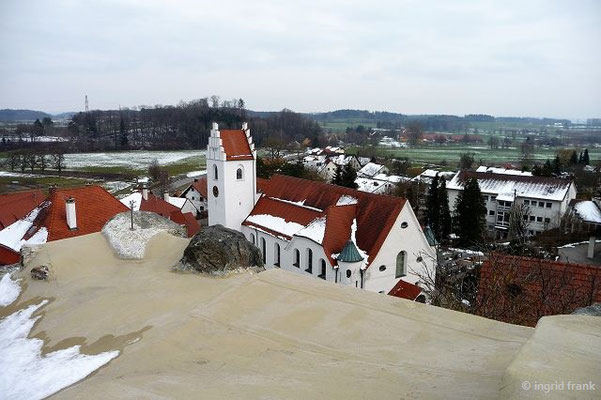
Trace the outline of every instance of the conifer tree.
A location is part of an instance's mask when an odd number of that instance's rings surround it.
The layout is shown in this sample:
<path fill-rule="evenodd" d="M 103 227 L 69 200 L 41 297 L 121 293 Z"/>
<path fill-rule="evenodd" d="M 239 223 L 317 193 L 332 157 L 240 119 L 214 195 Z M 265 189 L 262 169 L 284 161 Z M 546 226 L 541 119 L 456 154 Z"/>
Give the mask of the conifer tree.
<path fill-rule="evenodd" d="M 573 151 L 573 152 L 570 158 L 570 165 L 574 165 L 578 163 L 578 156 L 576 152 L 577 151 Z"/>
<path fill-rule="evenodd" d="M 584 152 L 582 160 L 582 164 L 584 165 L 588 165 L 590 164 L 590 160 L 589 156 L 588 149 L 585 149 Z"/>
<path fill-rule="evenodd" d="M 449 206 L 448 195 L 446 187 L 446 182 L 444 178 L 440 179 L 439 193 L 438 198 L 440 206 L 439 207 L 440 212 L 439 221 L 440 230 L 439 241 L 446 241 L 446 240 L 451 232 L 451 216 Z"/>
<path fill-rule="evenodd" d="M 339 164 L 338 166 L 337 164 L 336 171 L 332 180 L 332 182 L 333 184 L 341 186 L 342 184 L 342 169 Z"/>
<path fill-rule="evenodd" d="M 549 160 L 548 158 L 542 168 L 542 172 L 541 175 L 544 176 L 548 177 L 552 175 L 553 168 Z"/>
<path fill-rule="evenodd" d="M 553 171 L 554 174 L 559 175 L 561 174 L 561 161 L 559 157 L 559 155 L 556 155 L 555 159 L 554 159 L 552 167 Z"/>
<path fill-rule="evenodd" d="M 455 232 L 459 237 L 458 246 L 474 246 L 482 242 L 485 231 L 485 219 L 486 209 L 477 180 L 474 178 L 469 178 L 464 186 L 464 190 L 460 192 L 456 200 L 454 220 L 455 228 Z"/>
<path fill-rule="evenodd" d="M 436 176 L 432 179 L 426 200 L 426 223 L 432 230 L 437 237 L 440 232 L 439 221 L 440 212 L 439 195 L 439 178 L 437 173 Z"/>
<path fill-rule="evenodd" d="M 340 185 L 346 187 L 350 188 L 355 189 L 358 187 L 357 183 L 355 182 L 357 178 L 357 174 L 355 170 L 349 162 L 344 168 L 342 172 Z"/>

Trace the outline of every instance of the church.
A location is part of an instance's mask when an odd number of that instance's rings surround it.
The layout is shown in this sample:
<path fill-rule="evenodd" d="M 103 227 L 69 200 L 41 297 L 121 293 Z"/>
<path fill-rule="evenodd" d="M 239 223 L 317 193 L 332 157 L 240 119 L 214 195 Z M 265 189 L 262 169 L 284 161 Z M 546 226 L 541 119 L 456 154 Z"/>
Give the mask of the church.
<path fill-rule="evenodd" d="M 368 193 L 329 184 L 276 174 L 262 186 L 261 191 L 257 193 L 256 151 L 249 128 L 245 122 L 239 130 L 219 130 L 218 123 L 213 123 L 207 151 L 207 200 L 209 225 L 219 224 L 243 233 L 248 240 L 259 248 L 266 268 L 280 268 L 304 275 L 375 292 L 395 295 L 413 300 L 426 301 L 422 277 L 434 277 L 436 253 L 434 247 L 428 241 L 408 201 L 402 198 Z"/>

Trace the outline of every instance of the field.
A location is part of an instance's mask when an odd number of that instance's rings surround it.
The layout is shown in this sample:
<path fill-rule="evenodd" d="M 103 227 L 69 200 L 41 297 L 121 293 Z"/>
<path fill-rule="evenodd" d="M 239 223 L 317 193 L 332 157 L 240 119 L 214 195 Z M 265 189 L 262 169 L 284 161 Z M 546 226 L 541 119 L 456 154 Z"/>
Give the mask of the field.
<path fill-rule="evenodd" d="M 378 148 L 377 152 L 379 156 L 397 158 L 406 157 L 411 161 L 415 163 L 440 163 L 445 160 L 452 167 L 457 163 L 462 153 L 474 153 L 474 158 L 478 163 L 481 159 L 483 164 L 493 164 L 510 162 L 517 163 L 520 159 L 520 152 L 518 148 L 514 147 L 507 149 L 501 149 L 493 150 L 483 145 L 455 145 L 439 146 L 434 145 L 430 146 L 418 146 L 405 149 L 400 149 Z M 554 158 L 559 148 L 537 148 L 532 158 L 537 161 L 543 161 Z M 597 161 L 601 159 L 601 148 L 589 148 L 589 155 L 592 162 Z M 354 147 L 348 149 L 348 153 L 352 154 L 357 152 L 359 148 Z"/>

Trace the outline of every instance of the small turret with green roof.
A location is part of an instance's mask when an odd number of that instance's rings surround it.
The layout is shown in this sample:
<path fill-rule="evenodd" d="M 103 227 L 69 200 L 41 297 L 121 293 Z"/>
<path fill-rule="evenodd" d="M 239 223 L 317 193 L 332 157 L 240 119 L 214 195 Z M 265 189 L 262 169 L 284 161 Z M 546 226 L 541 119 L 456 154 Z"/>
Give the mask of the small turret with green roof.
<path fill-rule="evenodd" d="M 337 260 L 340 261 L 350 263 L 359 262 L 364 260 L 353 241 L 349 240 L 345 246 L 337 257 Z"/>

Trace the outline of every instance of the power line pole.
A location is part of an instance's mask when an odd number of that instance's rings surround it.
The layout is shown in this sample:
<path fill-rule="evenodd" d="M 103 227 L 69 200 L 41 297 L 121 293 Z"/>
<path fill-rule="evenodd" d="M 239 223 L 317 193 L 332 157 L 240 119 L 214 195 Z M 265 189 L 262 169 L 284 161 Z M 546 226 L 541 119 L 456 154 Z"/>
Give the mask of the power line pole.
<path fill-rule="evenodd" d="M 87 113 L 89 110 L 88 100 L 88 96 L 86 94 L 85 97 L 85 112 Z"/>

